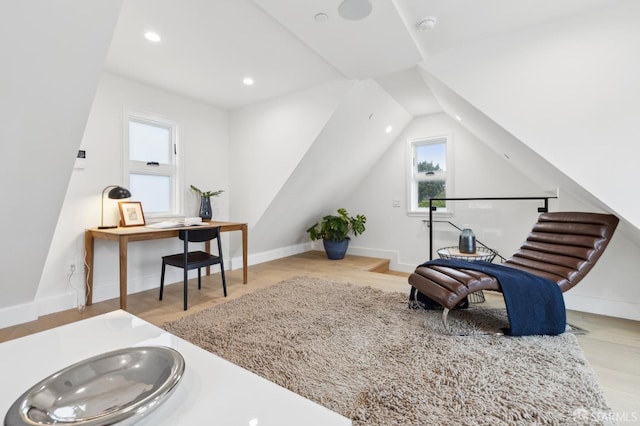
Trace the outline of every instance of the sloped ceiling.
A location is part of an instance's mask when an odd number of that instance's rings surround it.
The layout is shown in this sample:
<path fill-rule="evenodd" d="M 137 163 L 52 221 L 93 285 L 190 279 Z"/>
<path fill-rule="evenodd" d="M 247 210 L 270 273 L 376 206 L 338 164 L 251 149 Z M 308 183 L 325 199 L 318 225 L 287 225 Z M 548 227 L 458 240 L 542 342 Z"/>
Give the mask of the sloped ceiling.
<path fill-rule="evenodd" d="M 371 13 L 362 20 L 354 21 L 341 17 L 338 10 L 343 1 L 309 0 L 304 1 L 282 0 L 185 0 L 178 2 L 170 0 L 125 0 L 107 60 L 107 70 L 125 77 L 196 99 L 229 110 L 234 110 L 334 81 L 374 79 L 394 100 L 414 117 L 439 111 L 440 106 L 419 74 L 418 65 L 428 70 L 437 69 L 441 58 L 447 58 L 447 67 L 461 77 L 472 76 L 478 71 L 462 61 L 456 52 L 473 49 L 469 47 L 483 40 L 510 39 L 511 35 L 555 25 L 560 26 L 578 16 L 587 15 L 597 16 L 618 5 L 634 1 L 624 0 L 537 0 L 534 7 L 524 7 L 523 3 L 509 0 L 344 0 L 352 3 L 363 2 L 371 5 Z M 438 23 L 430 30 L 421 32 L 416 23 L 428 16 L 434 16 Z M 153 45 L 142 38 L 146 30 L 156 30 L 163 40 Z M 505 105 L 525 101 L 506 90 Z M 509 132 L 516 123 L 506 125 L 500 117 L 491 117 Z M 252 87 L 243 86 L 242 78 L 251 76 L 256 81 Z M 450 88 L 457 92 L 459 84 L 438 76 Z M 528 54 L 527 46 L 522 46 L 523 58 Z M 476 101 L 471 104 L 487 113 Z M 491 93 L 492 88 L 486 86 L 483 91 Z M 314 19 L 322 13 L 326 19 Z M 469 102 L 468 94 L 461 94 Z"/>
<path fill-rule="evenodd" d="M 399 10 L 403 11 L 408 29 L 412 28 L 416 42 L 425 58 L 440 52 L 465 45 L 479 40 L 529 28 L 548 22 L 560 20 L 595 9 L 610 6 L 616 1 L 600 0 L 538 0 L 534 2 L 527 2 L 508 0 L 394 0 Z M 420 32 L 415 29 L 415 24 L 421 19 L 428 16 L 436 16 L 437 24 L 432 31 Z"/>
<path fill-rule="evenodd" d="M 424 64 L 426 69 L 448 87 L 556 168 L 577 183 L 621 218 L 640 228 L 640 210 L 634 197 L 636 176 L 632 147 L 637 139 L 637 100 L 640 96 L 640 86 L 635 81 L 640 70 L 637 42 L 640 38 L 640 3 L 633 1 L 612 2 L 605 10 L 594 10 L 565 19 L 511 33 L 507 36 L 484 39 L 434 56 L 434 60 Z M 616 175 L 615 182 L 603 176 L 606 171 Z"/>
<path fill-rule="evenodd" d="M 224 109 L 231 110 L 292 92 L 316 86 L 344 76 L 249 0 L 125 0 L 108 56 L 106 70 L 112 73 L 197 100 Z M 151 43 L 143 37 L 146 31 L 156 31 L 162 39 L 159 43 Z M 245 77 L 252 77 L 256 83 L 251 88 L 242 84 Z"/>
<path fill-rule="evenodd" d="M 0 308 L 17 305 L 16 312 L 24 321 L 33 319 L 34 313 L 20 307 L 33 300 L 65 195 L 75 158 L 101 74 L 106 54 L 121 4 L 121 0 L 112 0 L 93 3 L 83 2 L 55 2 L 26 0 L 18 2 L 3 3 L 0 15 L 0 48 L 3 58 L 3 65 L 0 69 L 0 115 L 2 119 L 0 138 L 6 160 L 0 172 L 2 181 L 9 184 L 4 187 L 0 228 L 5 244 L 0 265 L 0 286 L 3 295 L 0 299 Z"/>
<path fill-rule="evenodd" d="M 347 0 L 353 4 L 372 4 L 371 12 L 366 18 L 359 20 L 345 19 L 338 13 L 338 2 L 274 0 L 253 0 L 279 22 L 348 78 L 366 79 L 386 74 L 411 67 L 421 60 L 421 55 L 393 2 L 387 1 Z M 317 22 L 313 19 L 320 14 L 326 18 Z"/>
<path fill-rule="evenodd" d="M 523 7 L 522 2 L 506 0 L 371 0 L 372 13 L 362 21 L 347 21 L 337 13 L 340 0 L 180 0 L 125 0 L 107 59 L 107 71 L 147 84 L 177 93 L 225 109 L 232 110 L 338 79 L 379 77 L 409 69 L 433 54 L 480 39 L 581 13 L 587 10 L 611 5 L 611 0 L 537 0 L 534 7 Z M 437 16 L 437 24 L 431 31 L 420 32 L 415 24 L 425 16 Z M 163 39 L 160 43 L 153 44 L 144 39 L 143 34 L 149 30 L 157 31 Z M 241 79 L 249 75 L 256 81 L 252 87 L 243 86 Z M 314 15 L 324 12 L 329 19 L 325 22 L 315 22 Z"/>
<path fill-rule="evenodd" d="M 10 287 L 0 305 L 15 308 L 32 301 L 56 224 L 95 89 L 103 69 L 133 80 L 231 111 L 336 80 L 375 78 L 377 83 L 411 114 L 419 114 L 434 107 L 428 102 L 419 106 L 409 99 L 413 94 L 422 98 L 427 92 L 423 82 L 415 77 L 415 66 L 477 41 L 536 26 L 560 22 L 574 16 L 617 6 L 638 4 L 633 0 L 536 0 L 535 4 L 505 0 L 372 0 L 371 22 L 343 22 L 335 13 L 340 0 L 104 0 L 92 2 L 52 2 L 44 0 L 24 0 L 3 4 L 0 20 L 0 43 L 5 61 L 0 71 L 2 134 L 8 162 L 2 173 L 5 181 L 17 182 L 4 197 L 12 202 L 2 213 L 3 238 L 12 242 L 10 262 L 2 263 L 2 285 Z M 607 205 L 622 200 L 630 217 L 638 217 L 634 188 L 635 155 L 626 155 L 637 139 L 637 127 L 630 126 L 638 113 L 631 109 L 624 114 L 626 138 L 620 138 L 613 149 L 620 161 L 608 167 L 622 165 L 624 185 L 612 185 L 610 175 L 597 184 L 606 186 Z M 509 132 L 522 122 L 505 122 L 480 104 L 494 98 L 463 94 L 458 84 L 437 76 L 447 85 Z M 616 81 L 617 87 L 636 89 L 617 93 L 628 97 L 629 106 L 639 97 L 633 75 L 638 65 L 636 46 L 619 54 L 623 66 L 626 53 L 636 68 L 623 72 L 628 81 Z M 438 23 L 431 31 L 420 32 L 415 24 L 425 16 L 437 16 Z M 330 33 L 319 35 L 323 29 L 312 18 L 321 11 L 329 16 Z M 163 41 L 152 45 L 142 37 L 146 30 L 158 31 Z M 585 176 L 593 170 L 580 164 L 560 168 L 577 172 L 571 176 Z M 24 237 L 20 223 L 28 223 L 31 234 L 38 235 L 38 244 Z M 475 72 L 454 58 L 447 65 L 465 73 Z M 255 80 L 254 86 L 243 86 L 242 78 L 249 76 Z M 34 193 L 45 212 L 32 208 Z M 596 112 L 607 110 L 608 104 L 600 103 Z M 619 118 L 611 115 L 610 126 L 615 126 Z M 278 212 L 265 214 L 265 223 Z M 291 181 L 282 190 L 290 190 L 295 182 Z"/>
<path fill-rule="evenodd" d="M 375 78 L 376 82 L 408 112 L 414 117 L 432 114 L 442 111 L 442 107 L 428 86 L 421 77 L 419 67 L 412 67 L 412 68 L 391 73 Z"/>
<path fill-rule="evenodd" d="M 299 160 L 296 168 L 272 199 L 271 203 L 252 228 L 251 252 L 263 252 L 306 242 L 308 238 L 304 231 L 321 215 L 335 213 L 330 206 L 343 199 L 357 186 L 394 140 L 395 133 L 388 134 L 383 130 L 388 123 L 397 123 L 399 128 L 404 128 L 412 117 L 371 79 L 354 85 L 323 127 L 321 132 L 310 147 Z"/>

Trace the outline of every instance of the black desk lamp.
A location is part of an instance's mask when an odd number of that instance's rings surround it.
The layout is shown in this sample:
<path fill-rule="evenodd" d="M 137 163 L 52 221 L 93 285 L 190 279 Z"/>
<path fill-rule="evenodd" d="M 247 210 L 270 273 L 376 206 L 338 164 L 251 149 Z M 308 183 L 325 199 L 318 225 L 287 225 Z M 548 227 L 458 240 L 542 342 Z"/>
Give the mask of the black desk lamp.
<path fill-rule="evenodd" d="M 98 227 L 98 229 L 105 229 L 116 228 L 118 225 L 112 226 L 104 226 L 104 199 L 105 193 L 109 188 L 113 188 L 108 192 L 108 198 L 113 199 L 121 199 L 130 198 L 131 194 L 129 190 L 123 187 L 115 185 L 111 185 L 104 188 L 102 192 L 101 203 L 101 226 Z"/>

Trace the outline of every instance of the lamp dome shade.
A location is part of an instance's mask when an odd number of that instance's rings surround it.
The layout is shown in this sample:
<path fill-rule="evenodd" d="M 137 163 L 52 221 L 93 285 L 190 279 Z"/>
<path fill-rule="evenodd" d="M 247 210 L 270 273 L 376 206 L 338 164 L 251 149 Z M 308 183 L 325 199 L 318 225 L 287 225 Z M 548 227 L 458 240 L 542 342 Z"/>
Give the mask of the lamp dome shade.
<path fill-rule="evenodd" d="M 108 198 L 113 199 L 121 199 L 130 198 L 131 194 L 129 190 L 125 188 L 120 186 L 116 186 L 108 192 Z"/>

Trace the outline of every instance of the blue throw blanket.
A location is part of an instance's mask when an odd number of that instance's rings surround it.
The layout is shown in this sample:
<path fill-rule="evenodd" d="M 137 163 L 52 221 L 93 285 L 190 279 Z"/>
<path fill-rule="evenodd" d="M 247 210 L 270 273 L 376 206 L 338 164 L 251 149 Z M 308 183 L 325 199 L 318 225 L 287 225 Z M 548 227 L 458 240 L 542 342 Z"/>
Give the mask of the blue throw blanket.
<path fill-rule="evenodd" d="M 499 282 L 505 301 L 510 328 L 507 333 L 513 336 L 536 335 L 556 335 L 564 332 L 566 325 L 566 310 L 561 289 L 555 282 L 524 271 L 498 264 L 481 261 L 470 262 L 451 259 L 434 259 L 420 266 L 435 265 L 466 269 L 483 272 L 496 278 Z"/>

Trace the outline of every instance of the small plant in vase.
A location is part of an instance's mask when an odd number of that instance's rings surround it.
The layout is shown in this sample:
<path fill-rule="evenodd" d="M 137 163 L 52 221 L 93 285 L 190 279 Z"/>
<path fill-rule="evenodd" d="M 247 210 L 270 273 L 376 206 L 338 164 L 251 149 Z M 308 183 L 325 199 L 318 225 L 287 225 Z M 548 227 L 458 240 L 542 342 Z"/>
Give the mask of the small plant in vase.
<path fill-rule="evenodd" d="M 321 221 L 316 223 L 306 230 L 312 240 L 322 239 L 326 254 L 329 259 L 343 259 L 346 253 L 350 239 L 348 235 L 351 233 L 355 236 L 362 234 L 365 230 L 366 217 L 363 215 L 350 216 L 346 209 L 341 208 L 337 210 L 338 215 L 328 215 L 323 217 Z"/>
<path fill-rule="evenodd" d="M 211 220 L 212 216 L 211 197 L 216 197 L 225 191 L 224 190 L 212 191 L 203 191 L 191 184 L 190 187 L 200 198 L 200 205 L 199 216 L 204 220 Z"/>

